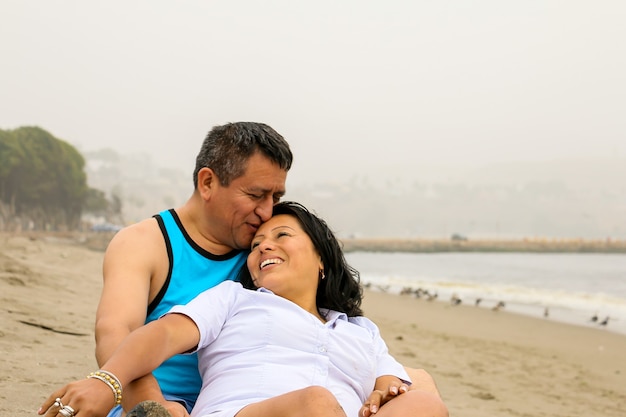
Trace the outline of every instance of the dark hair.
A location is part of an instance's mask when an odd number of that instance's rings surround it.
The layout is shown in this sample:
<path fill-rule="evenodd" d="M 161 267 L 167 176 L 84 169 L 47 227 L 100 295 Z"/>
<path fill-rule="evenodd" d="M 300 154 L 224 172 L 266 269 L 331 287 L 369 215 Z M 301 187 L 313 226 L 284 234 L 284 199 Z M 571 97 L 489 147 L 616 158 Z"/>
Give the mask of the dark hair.
<path fill-rule="evenodd" d="M 359 272 L 347 264 L 341 246 L 326 222 L 311 212 L 304 206 L 296 202 L 284 201 L 274 206 L 273 216 L 284 214 L 294 216 L 310 239 L 321 258 L 324 266 L 325 279 L 320 279 L 316 297 L 317 307 L 329 309 L 345 313 L 351 317 L 364 315 L 360 307 L 363 296 Z M 248 269 L 244 266 L 239 275 L 239 280 L 245 288 L 256 289 Z"/>
<path fill-rule="evenodd" d="M 290 168 L 293 160 L 293 156 L 289 146 L 284 138 L 268 125 L 262 123 L 248 122 L 237 122 L 213 127 L 204 140 L 201 149 L 196 158 L 196 164 L 193 174 L 194 188 L 198 187 L 198 172 L 205 167 L 211 168 L 217 176 L 222 186 L 228 186 L 230 182 L 244 174 L 248 159 L 258 151 L 287 172 Z"/>

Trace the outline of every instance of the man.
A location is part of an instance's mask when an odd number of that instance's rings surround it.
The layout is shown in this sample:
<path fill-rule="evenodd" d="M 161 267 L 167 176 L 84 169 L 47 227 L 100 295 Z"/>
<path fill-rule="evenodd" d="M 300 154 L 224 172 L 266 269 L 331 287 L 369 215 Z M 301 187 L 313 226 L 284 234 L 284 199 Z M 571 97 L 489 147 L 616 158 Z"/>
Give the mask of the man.
<path fill-rule="evenodd" d="M 288 143 L 273 128 L 261 123 L 239 122 L 214 127 L 207 136 L 197 157 L 193 177 L 195 189 L 188 201 L 180 208 L 164 211 L 155 216 L 119 231 L 111 241 L 105 254 L 103 270 L 104 286 L 96 317 L 96 359 L 101 366 L 112 354 L 123 338 L 136 328 L 159 317 L 175 305 L 185 304 L 201 292 L 227 279 L 234 279 L 245 262 L 251 240 L 259 226 L 271 217 L 273 205 L 285 194 L 285 181 L 293 159 Z M 154 400 L 164 405 L 173 417 L 187 417 L 201 386 L 195 355 L 179 355 L 166 362 L 153 373 L 125 387 L 122 405 L 126 411 L 143 400 Z M 436 391 L 430 376 L 421 370 L 412 370 L 411 377 L 419 379 L 417 385 Z M 120 417 L 122 410 L 118 407 L 108 415 Z"/>
<path fill-rule="evenodd" d="M 292 162 L 292 153 L 285 139 L 269 126 L 258 123 L 233 123 L 213 128 L 206 138 L 197 157 L 193 178 L 195 189 L 191 197 L 182 207 L 167 211 L 121 230 L 111 241 L 105 254 L 103 271 L 104 285 L 96 317 L 96 357 L 99 364 L 105 363 L 120 342 L 129 332 L 166 312 L 174 305 L 187 303 L 200 292 L 228 279 L 234 279 L 245 261 L 251 240 L 257 228 L 271 216 L 273 206 L 284 195 L 286 176 Z M 185 416 L 201 386 L 195 357 L 184 355 L 166 363 L 153 374 L 157 377 L 148 376 L 124 388 L 125 397 L 123 404 L 127 410 L 141 400 L 152 399 L 165 404 L 174 417 Z"/>

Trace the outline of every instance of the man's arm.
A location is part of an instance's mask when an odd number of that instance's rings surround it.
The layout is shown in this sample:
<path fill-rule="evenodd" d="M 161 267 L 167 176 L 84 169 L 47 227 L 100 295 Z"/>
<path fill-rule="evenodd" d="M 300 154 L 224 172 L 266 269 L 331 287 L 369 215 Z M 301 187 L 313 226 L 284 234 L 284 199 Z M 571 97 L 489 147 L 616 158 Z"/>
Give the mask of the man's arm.
<path fill-rule="evenodd" d="M 100 367 L 110 358 L 121 342 L 130 332 L 144 324 L 148 305 L 161 287 L 168 270 L 168 258 L 162 234 L 155 219 L 148 219 L 123 229 L 114 236 L 105 252 L 103 268 L 103 288 L 96 315 L 96 359 Z M 165 404 L 166 402 L 154 377 L 150 374 L 125 387 L 123 406 L 127 411 L 140 401 L 151 399 Z"/>

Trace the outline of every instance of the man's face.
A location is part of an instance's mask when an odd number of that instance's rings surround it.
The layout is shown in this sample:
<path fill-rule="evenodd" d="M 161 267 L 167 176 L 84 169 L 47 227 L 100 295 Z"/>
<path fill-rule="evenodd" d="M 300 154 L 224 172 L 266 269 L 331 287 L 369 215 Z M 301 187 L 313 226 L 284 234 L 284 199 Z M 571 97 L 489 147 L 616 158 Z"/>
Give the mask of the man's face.
<path fill-rule="evenodd" d="M 238 249 L 249 249 L 253 236 L 261 224 L 271 218 L 273 207 L 285 193 L 285 185 L 287 172 L 261 154 L 257 153 L 250 157 L 244 174 L 230 183 L 227 187 L 222 186 L 217 183 L 211 193 L 209 209 L 209 215 L 213 224 L 208 226 L 215 229 L 214 237 L 220 243 Z"/>

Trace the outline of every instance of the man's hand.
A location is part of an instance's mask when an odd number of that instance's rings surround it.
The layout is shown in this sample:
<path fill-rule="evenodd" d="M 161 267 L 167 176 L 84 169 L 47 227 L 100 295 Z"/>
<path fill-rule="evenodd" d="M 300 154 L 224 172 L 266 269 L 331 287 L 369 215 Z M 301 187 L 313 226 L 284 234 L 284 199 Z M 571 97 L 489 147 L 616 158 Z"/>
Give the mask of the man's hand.
<path fill-rule="evenodd" d="M 190 417 L 184 406 L 177 402 L 171 401 L 167 401 L 163 399 L 162 401 L 158 402 L 151 400 L 143 401 L 136 406 L 127 413 L 124 411 L 121 417 L 125 417 L 131 414 L 134 416 L 150 416 L 155 415 L 165 417 L 165 413 L 172 417 Z"/>
<path fill-rule="evenodd" d="M 172 417 L 189 417 L 189 414 L 186 409 L 183 405 L 177 402 L 173 401 L 168 401 L 164 403 L 163 402 L 164 407 L 168 410 Z"/>

